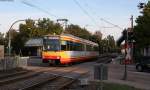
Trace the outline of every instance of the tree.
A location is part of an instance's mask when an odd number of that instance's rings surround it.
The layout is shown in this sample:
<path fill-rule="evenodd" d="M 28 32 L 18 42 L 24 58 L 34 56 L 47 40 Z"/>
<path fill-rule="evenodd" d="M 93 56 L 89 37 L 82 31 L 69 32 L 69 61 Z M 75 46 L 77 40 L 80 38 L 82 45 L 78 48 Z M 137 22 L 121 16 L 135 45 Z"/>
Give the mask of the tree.
<path fill-rule="evenodd" d="M 115 52 L 117 48 L 115 41 L 113 36 L 109 35 L 107 37 L 102 40 L 101 41 L 100 46 L 101 44 L 102 52 L 106 53 L 110 52 L 108 53 L 113 52 Z"/>
<path fill-rule="evenodd" d="M 9 36 L 9 32 L 11 36 L 10 35 L 11 41 L 11 49 L 10 47 L 11 51 L 13 51 L 13 53 L 17 51 L 18 49 L 18 47 L 19 49 L 21 45 L 22 47 L 22 42 L 21 38 L 23 37 L 18 37 L 18 35 L 19 31 L 18 33 L 15 29 L 11 29 L 10 31 L 6 33 L 5 40 L 5 46 L 7 54 L 8 52 L 8 46 Z M 19 40 L 18 41 L 18 39 L 19 39 Z"/>
<path fill-rule="evenodd" d="M 25 24 L 21 24 L 19 25 L 19 29 L 18 33 L 16 30 L 11 30 L 11 46 L 14 48 L 12 48 L 15 53 L 19 54 L 20 51 L 24 49 L 25 42 L 31 38 L 38 38 L 44 36 L 42 35 L 53 34 L 61 34 L 63 30 L 63 28 L 59 25 L 61 24 L 55 23 L 52 21 L 48 19 L 44 18 L 41 20 L 39 19 L 37 23 L 33 20 L 31 19 L 27 19 L 25 22 Z M 7 35 L 7 41 L 8 39 L 8 33 Z"/>
<path fill-rule="evenodd" d="M 91 36 L 90 40 L 99 44 L 100 44 L 100 43 L 102 39 L 102 33 L 99 31 L 94 31 L 96 32 L 92 35 Z"/>
<path fill-rule="evenodd" d="M 142 4 L 143 6 L 139 8 L 142 10 L 141 13 L 143 15 L 138 16 L 138 18 L 136 20 L 137 25 L 134 27 L 135 38 L 137 46 L 140 48 L 144 48 L 149 46 L 150 44 L 150 2 L 149 0 L 147 4 Z"/>
<path fill-rule="evenodd" d="M 113 52 L 116 48 L 116 46 L 115 41 L 113 36 L 109 35 L 107 37 L 108 42 L 107 40 L 108 51 L 111 52 Z"/>
<path fill-rule="evenodd" d="M 25 24 L 20 24 L 19 30 L 21 34 L 22 34 L 27 38 L 33 38 L 40 37 L 44 35 L 50 34 L 54 34 L 54 33 L 58 35 L 62 33 L 63 29 L 60 25 L 61 24 L 55 23 L 52 21 L 48 19 L 44 18 L 41 20 L 40 18 L 36 24 L 35 21 L 30 19 L 27 19 Z"/>
<path fill-rule="evenodd" d="M 58 35 L 60 35 L 62 33 L 63 29 L 63 27 L 60 27 L 62 26 L 58 23 L 55 23 L 52 21 L 48 19 L 44 18 L 42 19 L 44 20 L 38 20 L 37 27 L 38 31 L 37 29 L 39 36 L 49 34 L 54 34 L 54 33 Z"/>
<path fill-rule="evenodd" d="M 0 33 L 0 45 L 5 45 L 5 41 L 4 34 L 2 33 Z"/>
<path fill-rule="evenodd" d="M 24 41 L 23 39 L 24 37 L 23 36 L 18 33 L 20 32 L 17 32 L 17 31 L 13 29 L 14 30 L 10 30 L 11 38 L 11 43 L 13 54 L 17 54 L 15 53 L 19 54 L 20 50 L 23 48 L 24 44 L 25 39 Z"/>
<path fill-rule="evenodd" d="M 64 32 L 65 33 L 71 34 L 78 37 L 89 40 L 91 35 L 91 33 L 84 28 L 79 27 L 81 26 L 71 24 L 71 25 L 68 26 Z"/>
<path fill-rule="evenodd" d="M 106 42 L 108 42 L 107 38 L 105 38 L 101 41 L 100 45 L 102 49 L 101 48 L 102 52 L 103 53 L 109 52 L 108 51 L 108 43 Z"/>
<path fill-rule="evenodd" d="M 101 43 L 102 39 L 102 33 L 99 31 L 95 31 L 95 32 L 92 36 L 91 34 L 90 40 L 98 44 L 99 46 L 99 53 L 102 53 L 102 41 Z"/>
<path fill-rule="evenodd" d="M 118 47 L 120 47 L 120 46 L 122 42 L 127 40 L 127 33 L 128 33 L 126 29 L 124 29 L 121 36 L 116 42 Z"/>

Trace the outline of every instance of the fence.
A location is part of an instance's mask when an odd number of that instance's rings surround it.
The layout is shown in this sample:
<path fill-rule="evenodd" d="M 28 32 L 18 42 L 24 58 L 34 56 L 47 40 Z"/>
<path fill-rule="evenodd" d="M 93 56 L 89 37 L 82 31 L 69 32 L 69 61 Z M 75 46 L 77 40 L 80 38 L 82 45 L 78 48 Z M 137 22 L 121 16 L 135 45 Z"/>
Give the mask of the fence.
<path fill-rule="evenodd" d="M 0 70 L 9 70 L 15 68 L 22 67 L 26 67 L 27 65 L 27 60 L 30 58 L 26 57 L 22 57 L 17 56 L 13 57 L 5 57 L 5 58 L 0 60 Z"/>

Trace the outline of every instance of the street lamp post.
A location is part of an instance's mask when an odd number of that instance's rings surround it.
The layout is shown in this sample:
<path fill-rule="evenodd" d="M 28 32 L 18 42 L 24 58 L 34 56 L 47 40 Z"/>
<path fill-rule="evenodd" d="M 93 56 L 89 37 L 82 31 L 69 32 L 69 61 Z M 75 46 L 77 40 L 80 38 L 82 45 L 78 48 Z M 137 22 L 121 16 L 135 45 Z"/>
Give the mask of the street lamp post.
<path fill-rule="evenodd" d="M 24 20 L 18 20 L 14 22 L 13 22 L 10 27 L 8 33 L 8 40 L 9 38 L 8 45 L 8 55 L 11 56 L 11 32 L 10 32 L 12 29 L 13 25 L 21 21 L 26 21 Z"/>
<path fill-rule="evenodd" d="M 8 45 L 8 54 L 10 57 L 11 53 L 11 32 L 10 32 L 13 26 L 14 25 L 19 22 L 24 21 L 26 21 L 26 19 L 22 19 L 24 20 L 17 20 L 11 24 L 11 25 L 8 32 L 9 36 L 8 34 L 9 38 Z M 32 20 L 35 21 L 39 21 L 37 20 Z"/>

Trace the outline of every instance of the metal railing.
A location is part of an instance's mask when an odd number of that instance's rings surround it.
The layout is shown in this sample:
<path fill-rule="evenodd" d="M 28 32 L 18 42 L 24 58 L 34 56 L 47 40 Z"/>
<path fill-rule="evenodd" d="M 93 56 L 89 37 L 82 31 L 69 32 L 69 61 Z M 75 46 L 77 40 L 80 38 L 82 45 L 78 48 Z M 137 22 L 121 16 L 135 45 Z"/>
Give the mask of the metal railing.
<path fill-rule="evenodd" d="M 10 70 L 16 68 L 22 67 L 26 67 L 27 65 L 27 61 L 29 58 L 30 57 L 25 57 L 16 56 L 12 57 L 5 57 L 5 58 L 0 60 L 0 70 Z"/>

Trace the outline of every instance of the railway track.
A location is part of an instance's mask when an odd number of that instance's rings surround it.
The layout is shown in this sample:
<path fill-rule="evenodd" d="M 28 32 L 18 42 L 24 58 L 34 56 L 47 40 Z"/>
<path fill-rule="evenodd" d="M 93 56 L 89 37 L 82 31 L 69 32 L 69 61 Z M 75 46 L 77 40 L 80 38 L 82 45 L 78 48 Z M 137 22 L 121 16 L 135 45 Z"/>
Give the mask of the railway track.
<path fill-rule="evenodd" d="M 25 79 L 36 76 L 39 74 L 40 74 L 40 72 L 36 73 L 38 72 L 32 72 L 34 73 L 29 73 L 21 75 L 18 76 L 18 75 L 14 77 L 10 77 L 6 78 L 0 80 L 0 86 L 5 85 L 11 83 L 12 83 Z"/>
<path fill-rule="evenodd" d="M 39 68 L 40 69 L 33 70 L 35 71 L 29 70 L 16 72 L 12 73 L 8 73 L 0 76 L 0 87 L 4 85 L 13 83 L 26 79 L 34 77 L 40 75 L 42 72 L 47 71 L 47 69 Z M 53 68 L 54 70 L 57 68 Z M 48 71 L 49 70 L 50 70 L 49 68 Z"/>
<path fill-rule="evenodd" d="M 30 72 L 28 71 L 20 71 L 18 72 L 8 73 L 0 76 L 0 79 L 11 77 L 18 75 L 24 74 Z"/>
<path fill-rule="evenodd" d="M 64 67 L 63 68 L 59 67 L 45 68 L 35 70 L 38 72 L 29 72 L 21 71 L 23 72 L 14 73 L 10 75 L 2 76 L 0 76 L 0 90 L 61 90 L 65 87 L 75 82 L 76 82 L 77 78 L 81 75 L 85 74 L 85 72 L 83 73 L 82 71 L 80 74 L 79 73 L 78 71 L 80 70 L 80 64 L 78 68 L 78 66 Z M 111 59 L 110 57 L 104 57 L 100 58 L 101 59 L 96 62 L 100 63 L 107 63 L 112 60 Z M 78 73 L 79 75 L 77 75 L 76 77 L 75 73 Z M 74 76 L 74 78 L 70 78 L 70 76 Z M 61 77 L 63 76 L 67 75 L 66 76 L 68 77 Z"/>
<path fill-rule="evenodd" d="M 73 83 L 77 80 L 75 79 L 63 77 L 59 77 L 55 79 L 55 80 L 48 83 L 42 86 L 34 88 L 31 89 L 33 90 L 60 90 Z"/>
<path fill-rule="evenodd" d="M 39 86 L 37 87 L 41 86 L 41 87 L 46 84 L 48 83 L 55 82 L 55 83 L 58 82 L 62 82 L 62 84 L 58 87 L 56 87 L 56 90 L 59 90 L 67 85 L 68 85 L 74 82 L 75 81 L 77 80 L 75 79 L 74 79 L 66 77 L 61 77 L 64 75 L 70 74 L 74 72 L 75 70 L 79 70 L 80 69 L 75 67 L 71 68 L 67 68 L 61 69 L 63 68 L 57 68 L 50 70 L 48 69 L 42 70 L 39 72 L 37 73 L 36 71 L 36 75 L 30 75 L 26 76 L 25 74 L 26 78 L 21 78 L 21 76 L 19 81 L 16 79 L 11 79 L 13 78 L 0 81 L 4 84 L 1 84 L 0 89 L 3 90 L 27 90 L 31 89 L 34 90 L 38 89 L 35 87 Z M 59 72 L 61 71 L 63 70 L 63 72 Z M 52 74 L 55 72 L 56 74 Z M 14 83 L 11 82 L 15 81 L 14 82 Z M 58 73 L 56 73 L 57 71 Z"/>
<path fill-rule="evenodd" d="M 102 63 L 106 64 L 111 62 L 112 60 L 112 58 L 108 57 L 104 57 L 102 58 L 98 58 L 100 59 L 95 62 L 98 63 Z"/>
<path fill-rule="evenodd" d="M 50 80 L 45 80 L 41 82 L 39 82 L 33 85 L 28 86 L 24 88 L 18 90 L 46 90 L 44 89 L 49 90 L 60 90 L 69 85 L 75 82 L 76 80 L 77 82 L 77 78 L 81 76 L 80 75 L 83 75 L 86 73 L 79 73 L 81 74 L 77 76 L 75 77 L 73 78 L 75 79 L 68 77 L 63 77 L 63 76 L 68 74 L 72 74 L 72 72 L 75 72 L 73 71 L 80 69 L 78 68 L 73 68 L 72 70 L 66 69 L 65 71 L 67 72 L 59 74 L 55 76 L 54 77 L 49 79 Z"/>
<path fill-rule="evenodd" d="M 75 79 L 69 78 L 58 76 L 54 76 L 50 78 L 49 79 L 38 82 L 31 85 L 29 85 L 19 89 L 20 90 L 58 90 L 62 89 L 67 86 L 71 84 L 77 80 Z"/>

